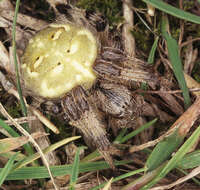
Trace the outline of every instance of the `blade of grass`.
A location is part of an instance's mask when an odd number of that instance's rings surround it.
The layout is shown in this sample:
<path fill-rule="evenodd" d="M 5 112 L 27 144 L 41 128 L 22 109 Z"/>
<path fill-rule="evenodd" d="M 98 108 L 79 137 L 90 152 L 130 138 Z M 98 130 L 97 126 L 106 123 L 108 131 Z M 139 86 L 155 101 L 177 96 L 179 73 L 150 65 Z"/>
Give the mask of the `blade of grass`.
<path fill-rule="evenodd" d="M 12 129 L 14 128 L 12 128 L 2 120 L 0 118 L 0 126 L 4 128 L 12 137 L 19 137 L 20 135 L 14 130 Z"/>
<path fill-rule="evenodd" d="M 168 52 L 170 61 L 172 65 L 173 69 L 173 71 L 181 89 L 183 93 L 184 100 L 185 106 L 185 108 L 188 108 L 190 106 L 191 102 L 189 94 L 189 91 L 186 84 L 184 76 L 183 71 L 181 60 L 179 54 L 178 44 L 177 44 L 176 40 L 169 35 L 167 31 L 167 29 L 169 25 L 168 20 L 166 16 L 163 16 L 162 19 L 162 25 L 161 27 L 162 35 L 166 41 L 167 45 Z"/>
<path fill-rule="evenodd" d="M 199 138 L 200 134 L 200 126 L 198 126 L 198 127 L 193 133 L 187 140 L 180 148 L 176 153 L 169 161 L 166 165 L 156 177 L 148 184 L 141 189 L 142 190 L 147 190 L 157 183 L 160 180 L 166 176 L 176 165 L 190 149 L 195 143 Z"/>
<path fill-rule="evenodd" d="M 15 137 L 0 139 L 0 154 L 4 153 L 17 149 L 27 143 L 30 140 L 26 137 L 22 136 L 18 137 Z"/>
<path fill-rule="evenodd" d="M 4 128 L 11 136 L 16 137 L 20 137 L 20 135 L 7 124 L 2 120 L 0 118 L 0 126 Z M 28 155 L 32 155 L 34 152 L 31 146 L 29 145 L 31 144 L 27 144 L 23 145 L 24 148 L 28 154 Z"/>
<path fill-rule="evenodd" d="M 10 157 L 11 157 L 15 154 L 17 153 L 13 151 L 8 151 L 10 152 L 0 154 L 0 156 L 6 158 L 6 159 L 10 159 Z M 19 161 L 26 158 L 26 156 L 24 154 L 20 153 L 19 152 L 15 159 L 15 161 Z"/>
<path fill-rule="evenodd" d="M 190 169 L 200 166 L 200 150 L 196 150 L 198 151 L 195 151 L 186 155 L 181 161 L 177 163 L 177 167 L 183 169 Z"/>
<path fill-rule="evenodd" d="M 80 153 L 80 148 L 78 148 L 78 149 L 75 156 L 74 162 L 72 166 L 72 170 L 70 178 L 70 182 L 69 186 L 70 184 L 69 190 L 75 190 L 75 185 L 77 181 L 79 172 L 79 167 L 80 159 L 79 155 Z"/>
<path fill-rule="evenodd" d="M 147 171 L 151 171 L 158 167 L 159 166 L 170 157 L 173 152 L 182 142 L 184 138 L 179 136 L 177 133 L 177 131 L 175 131 L 175 132 L 164 140 L 157 144 L 156 146 L 148 158 L 146 164 Z"/>
<path fill-rule="evenodd" d="M 49 152 L 53 151 L 58 148 L 66 144 L 79 138 L 81 137 L 79 136 L 75 136 L 73 137 L 67 138 L 60 141 L 48 147 L 43 150 L 43 153 L 46 154 Z M 20 161 L 15 164 L 14 169 L 17 169 L 22 167 L 28 164 L 41 157 L 41 156 L 38 152 L 34 154 L 29 156 L 24 159 Z"/>
<path fill-rule="evenodd" d="M 21 107 L 22 109 L 22 113 L 23 111 L 24 116 L 27 116 L 27 109 L 22 95 L 22 91 L 20 81 L 19 71 L 18 66 L 16 50 L 16 25 L 18 12 L 19 10 L 20 0 L 17 0 L 16 3 L 15 12 L 13 21 L 12 32 L 12 41 L 13 51 L 13 55 L 15 67 L 16 74 L 17 80 L 17 89 L 19 94 Z"/>
<path fill-rule="evenodd" d="M 124 136 L 127 131 L 127 128 L 123 128 L 120 132 L 119 134 L 113 142 L 115 144 L 119 144 L 117 143 L 121 142 L 121 140 Z"/>
<path fill-rule="evenodd" d="M 123 143 L 130 139 L 144 130 L 150 127 L 155 123 L 156 123 L 157 119 L 155 119 L 143 125 L 137 129 L 133 131 L 127 135 L 122 138 L 121 138 L 119 142 L 116 141 L 114 142 L 118 144 Z"/>
<path fill-rule="evenodd" d="M 130 183 L 126 185 L 120 190 L 126 190 L 135 189 L 133 190 L 137 189 L 138 190 L 153 179 L 161 170 L 164 166 L 165 165 L 167 164 L 165 163 L 163 164 L 154 170 L 146 173 L 146 172 L 140 177 L 133 180 L 134 181 L 128 182 Z"/>
<path fill-rule="evenodd" d="M 89 161 L 93 160 L 98 157 L 102 155 L 97 151 L 99 150 L 95 150 L 95 151 L 91 153 L 85 157 L 80 161 L 81 163 L 85 162 L 89 162 Z"/>
<path fill-rule="evenodd" d="M 148 64 L 153 64 L 154 62 L 155 54 L 158 42 L 159 38 L 158 36 L 157 36 L 154 42 L 149 55 L 148 60 Z"/>
<path fill-rule="evenodd" d="M 17 180 L 32 179 L 36 179 L 49 178 L 49 174 L 47 168 L 43 166 L 39 167 L 25 167 L 12 171 L 12 173 L 9 173 L 6 179 L 7 180 Z M 79 168 L 79 172 L 81 173 L 93 171 L 96 171 L 110 168 L 110 166 L 104 161 L 98 161 L 100 162 L 81 163 L 80 162 Z M 58 176 L 69 175 L 70 175 L 72 170 L 72 166 L 71 164 L 69 165 L 64 165 L 54 166 L 50 166 L 51 171 L 54 177 Z M 127 164 L 133 162 L 131 161 L 117 161 L 113 163 L 116 166 Z M 2 170 L 2 168 L 0 168 L 0 173 Z"/>
<path fill-rule="evenodd" d="M 17 80 L 17 89 L 19 94 L 20 102 L 22 110 L 24 116 L 27 116 L 27 109 L 22 95 L 22 91 L 20 83 L 19 71 L 18 66 L 16 50 L 16 25 L 18 12 L 19 10 L 20 0 L 17 0 L 16 3 L 15 11 L 14 16 L 12 30 L 12 41 L 13 51 L 13 55 L 15 67 L 16 74 Z M 29 155 L 33 154 L 34 152 L 33 148 L 29 145 L 31 144 L 25 144 L 24 147 L 26 151 L 28 154 Z M 29 127 L 27 123 L 26 123 L 23 126 L 28 132 L 29 128 Z M 36 163 L 35 163 L 36 165 L 38 164 Z"/>
<path fill-rule="evenodd" d="M 1 186 L 10 172 L 14 163 L 16 157 L 18 153 L 17 153 L 13 155 L 9 160 L 3 169 L 1 170 L 0 175 L 0 188 Z"/>
<path fill-rule="evenodd" d="M 149 4 L 158 9 L 162 11 L 178 18 L 182 19 L 198 24 L 200 24 L 200 17 L 185 11 L 172 6 L 166 3 L 161 0 L 142 0 L 146 3 Z"/>
<path fill-rule="evenodd" d="M 142 169 L 135 170 L 124 174 L 117 177 L 112 180 L 112 184 L 114 182 L 116 182 L 122 179 L 132 176 L 145 171 L 145 169 L 144 168 L 140 168 Z M 104 185 L 108 182 L 105 182 L 97 186 L 90 189 L 91 190 L 97 190 L 103 187 L 104 187 Z"/>
<path fill-rule="evenodd" d="M 194 183 L 195 183 L 200 186 L 200 182 L 197 178 L 194 177 L 190 179 L 194 181 Z M 188 175 L 188 172 L 184 171 L 183 169 L 177 168 L 176 169 L 178 170 L 184 174 L 184 175 Z"/>
<path fill-rule="evenodd" d="M 110 190 L 113 179 L 112 177 L 106 184 L 102 190 Z"/>
<path fill-rule="evenodd" d="M 157 168 L 152 171 L 148 172 L 147 172 L 142 176 L 135 180 L 134 180 L 122 188 L 122 190 L 128 190 L 136 188 L 138 189 L 148 183 L 154 178 L 156 177 L 163 167 L 164 168 L 166 166 L 167 162 L 165 162 Z M 182 158 L 180 162 L 176 163 L 176 169 L 177 169 L 186 175 L 189 174 L 180 168 L 182 166 L 182 162 L 184 163 L 185 169 L 193 168 L 199 166 L 200 164 L 200 150 L 192 153 L 190 153 Z M 199 180 L 193 177 L 192 179 L 195 183 L 199 185 Z M 190 162 L 193 162 L 194 159 L 194 165 L 191 166 L 193 167 L 190 167 Z M 189 164 L 189 167 L 186 166 L 188 166 Z"/>

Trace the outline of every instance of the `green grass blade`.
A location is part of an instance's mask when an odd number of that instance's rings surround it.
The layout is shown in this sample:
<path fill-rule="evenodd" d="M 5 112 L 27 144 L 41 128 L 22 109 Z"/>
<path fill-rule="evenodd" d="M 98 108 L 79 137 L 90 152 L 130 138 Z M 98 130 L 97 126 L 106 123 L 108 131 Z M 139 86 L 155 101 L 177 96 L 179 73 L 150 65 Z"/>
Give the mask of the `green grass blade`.
<path fill-rule="evenodd" d="M 8 125 L 2 120 L 0 118 L 0 126 L 2 126 L 11 136 L 15 137 L 19 137 L 20 135 Z M 22 146 L 24 147 L 24 148 L 29 155 L 32 155 L 34 152 L 32 148 L 29 143 Z"/>
<path fill-rule="evenodd" d="M 186 155 L 181 161 L 177 163 L 177 167 L 181 168 L 182 169 L 190 169 L 200 166 L 200 150 L 196 150 L 198 151 L 195 151 Z"/>
<path fill-rule="evenodd" d="M 142 169 L 135 170 L 124 174 L 117 177 L 112 180 L 112 184 L 114 182 L 117 182 L 118 181 L 126 178 L 140 173 L 145 171 L 145 169 L 144 168 L 140 168 Z M 103 187 L 104 187 L 104 185 L 108 182 L 105 182 L 95 187 L 90 189 L 91 190 L 97 190 Z"/>
<path fill-rule="evenodd" d="M 12 156 L 16 154 L 16 152 L 12 151 L 8 151 L 10 152 L 0 154 L 0 156 L 6 158 L 6 159 L 10 159 Z M 26 158 L 26 156 L 24 154 L 20 153 L 19 152 L 15 158 L 15 161 L 19 161 Z"/>
<path fill-rule="evenodd" d="M 133 131 L 127 135 L 120 139 L 120 142 L 115 142 L 119 144 L 122 143 L 123 143 L 130 139 L 144 130 L 150 127 L 155 123 L 156 123 L 157 119 L 155 119 L 143 125 L 137 129 Z"/>
<path fill-rule="evenodd" d="M 16 50 L 16 25 L 18 12 L 19 10 L 20 0 L 17 0 L 16 3 L 15 12 L 13 21 L 12 32 L 12 38 L 13 54 L 14 62 L 15 66 L 15 70 L 17 79 L 17 88 L 20 100 L 20 103 L 22 110 L 24 116 L 27 116 L 27 109 L 23 98 L 21 86 L 20 81 L 19 71 L 18 66 Z M 29 145 L 31 144 L 25 144 L 24 147 L 26 151 L 28 154 L 29 155 L 33 154 L 34 152 L 33 148 Z M 29 131 L 29 127 L 27 123 L 26 123 L 22 126 L 28 131 Z"/>
<path fill-rule="evenodd" d="M 149 4 L 158 9 L 162 11 L 178 18 L 182 19 L 198 24 L 200 24 L 200 17 L 185 11 L 172 6 L 166 3 L 161 0 L 143 0 L 144 2 Z"/>
<path fill-rule="evenodd" d="M 160 37 L 156 37 L 156 38 L 151 49 L 148 59 L 148 63 L 151 64 L 155 63 L 154 62 L 155 54 L 156 51 L 159 38 Z"/>
<path fill-rule="evenodd" d="M 43 150 L 43 153 L 46 154 L 49 152 L 53 151 L 58 148 L 66 144 L 79 138 L 81 137 L 79 136 L 73 136 L 75 137 L 70 137 L 62 140 L 48 147 Z M 14 169 L 17 169 L 22 167 L 26 165 L 31 163 L 37 159 L 41 157 L 41 156 L 38 152 L 36 153 L 31 155 L 20 161 L 15 164 Z"/>
<path fill-rule="evenodd" d="M 23 99 L 21 86 L 20 83 L 20 79 L 18 65 L 16 51 L 16 25 L 18 12 L 19 10 L 20 0 L 17 0 L 16 3 L 15 12 L 13 21 L 12 34 L 12 39 L 13 53 L 15 68 L 17 80 L 17 89 L 19 94 L 21 107 L 22 109 L 22 113 L 23 111 L 24 116 L 27 116 L 27 109 L 25 103 Z"/>
<path fill-rule="evenodd" d="M 20 135 L 14 130 L 13 129 L 12 127 L 11 127 L 7 124 L 1 119 L 0 120 L 0 126 L 4 128 L 12 137 L 19 137 Z"/>
<path fill-rule="evenodd" d="M 176 40 L 171 37 L 168 33 L 167 30 L 168 26 L 168 22 L 167 17 L 164 17 L 163 15 L 162 22 L 162 29 L 161 27 L 163 37 L 165 38 L 167 45 L 168 52 L 170 61 L 172 65 L 173 69 L 173 71 L 181 89 L 183 93 L 184 100 L 185 106 L 187 109 L 191 104 L 191 99 L 190 101 L 189 91 L 186 84 L 183 72 L 183 69 L 181 61 L 179 54 L 178 44 L 177 44 Z"/>
<path fill-rule="evenodd" d="M 174 133 L 162 141 L 157 144 L 148 158 L 146 164 L 147 171 L 151 171 L 158 167 L 159 166 L 165 161 L 170 158 L 171 155 L 182 142 L 184 138 L 179 136 L 177 133 L 177 131 L 174 132 Z"/>
<path fill-rule="evenodd" d="M 75 185 L 78 178 L 79 170 L 80 157 L 79 156 L 80 152 L 80 148 L 78 148 L 78 149 L 75 156 L 74 162 L 72 166 L 72 172 L 70 178 L 70 188 L 68 189 L 72 190 L 75 190 Z"/>
<path fill-rule="evenodd" d="M 0 186 L 1 186 L 6 178 L 10 172 L 12 168 L 16 157 L 18 153 L 17 153 L 13 155 L 9 160 L 5 166 L 1 171 L 0 174 Z"/>
<path fill-rule="evenodd" d="M 113 142 L 115 144 L 119 144 L 117 143 L 121 142 L 122 137 L 123 138 L 127 131 L 127 128 L 123 128 L 120 132 L 119 134 Z"/>
<path fill-rule="evenodd" d="M 95 150 L 95 151 L 86 156 L 80 161 L 81 163 L 85 162 L 89 162 L 97 157 L 101 156 L 101 155 L 98 150 Z"/>
<path fill-rule="evenodd" d="M 154 180 L 153 180 L 148 184 L 141 189 L 142 190 L 147 190 L 151 188 L 154 185 L 160 180 L 168 174 L 176 165 L 190 149 L 195 143 L 199 138 L 200 134 L 200 126 L 198 126 L 198 127 L 193 133 L 187 140 L 180 148 L 176 153 L 170 160 L 166 165 L 156 177 Z"/>
<path fill-rule="evenodd" d="M 17 180 L 32 179 L 36 179 L 49 178 L 49 174 L 46 167 L 42 166 L 40 167 L 25 167 L 15 170 L 11 173 L 9 173 L 6 179 L 7 180 Z M 110 168 L 110 166 L 104 161 L 98 161 L 100 162 L 81 163 L 80 162 L 79 168 L 79 172 L 82 173 L 86 172 L 102 170 Z M 71 164 L 69 165 L 64 165 L 54 166 L 50 166 L 51 171 L 54 177 L 58 176 L 69 175 L 70 175 L 72 170 L 72 166 Z M 127 164 L 133 162 L 131 161 L 117 161 L 113 163 L 116 166 Z M 0 173 L 3 169 L 4 168 L 0 168 Z"/>

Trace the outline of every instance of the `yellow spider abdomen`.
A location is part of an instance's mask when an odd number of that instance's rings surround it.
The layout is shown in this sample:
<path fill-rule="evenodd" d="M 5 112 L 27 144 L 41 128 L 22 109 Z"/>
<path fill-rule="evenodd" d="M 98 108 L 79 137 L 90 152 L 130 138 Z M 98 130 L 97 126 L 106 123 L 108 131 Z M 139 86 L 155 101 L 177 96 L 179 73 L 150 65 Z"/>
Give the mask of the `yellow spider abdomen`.
<path fill-rule="evenodd" d="M 35 94 L 45 98 L 57 98 L 61 97 L 72 89 L 78 85 L 82 85 L 87 89 L 91 87 L 95 80 L 96 76 L 92 70 L 92 66 L 96 59 L 98 50 L 97 46 L 97 42 L 94 36 L 88 29 L 81 27 L 77 27 L 73 25 L 69 24 L 53 24 L 48 27 L 42 30 L 35 35 L 29 42 L 25 50 L 24 54 L 22 58 L 22 66 L 21 68 L 24 81 L 27 88 L 33 91 Z"/>

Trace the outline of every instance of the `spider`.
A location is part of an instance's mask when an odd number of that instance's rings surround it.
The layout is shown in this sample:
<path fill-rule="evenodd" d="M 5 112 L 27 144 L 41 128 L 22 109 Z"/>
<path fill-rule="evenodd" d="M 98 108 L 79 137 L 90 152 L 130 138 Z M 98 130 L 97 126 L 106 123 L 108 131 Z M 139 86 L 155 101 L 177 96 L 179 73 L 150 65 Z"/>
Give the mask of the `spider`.
<path fill-rule="evenodd" d="M 39 31 L 29 40 L 21 60 L 22 83 L 24 86 L 24 93 L 40 99 L 41 102 L 50 101 L 58 108 L 60 106 L 65 119 L 73 126 L 77 127 L 83 134 L 99 151 L 107 162 L 113 167 L 113 163 L 111 155 L 112 146 L 107 137 L 106 130 L 107 123 L 105 121 L 105 116 L 109 115 L 119 121 L 126 126 L 135 113 L 135 109 L 137 102 L 135 102 L 130 89 L 136 82 L 145 82 L 155 88 L 157 80 L 150 68 L 143 61 L 126 55 L 123 49 L 116 48 L 115 42 L 106 28 L 105 23 L 100 22 L 101 18 L 96 15 L 90 15 L 78 9 L 69 9 L 70 19 L 63 18 Z"/>

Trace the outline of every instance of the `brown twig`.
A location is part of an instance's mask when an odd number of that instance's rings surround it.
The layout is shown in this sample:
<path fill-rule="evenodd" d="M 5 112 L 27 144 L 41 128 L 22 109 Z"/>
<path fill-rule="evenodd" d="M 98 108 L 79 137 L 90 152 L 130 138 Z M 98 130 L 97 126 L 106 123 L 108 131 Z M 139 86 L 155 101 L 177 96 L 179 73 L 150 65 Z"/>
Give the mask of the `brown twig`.
<path fill-rule="evenodd" d="M 133 16 L 133 12 L 131 8 L 132 4 L 132 1 L 130 0 L 124 0 L 123 3 L 123 8 L 124 22 L 122 33 L 122 37 L 124 41 L 124 48 L 125 50 L 130 56 L 135 57 L 135 40 L 132 34 L 131 35 L 131 30 L 133 27 L 133 20 L 134 20 Z"/>
<path fill-rule="evenodd" d="M 34 116 L 29 116 L 31 117 L 23 117 L 14 119 L 16 123 L 17 122 L 19 124 L 27 123 L 27 122 L 36 120 L 38 118 Z M 5 120 L 7 121 L 3 121 L 9 125 L 13 125 L 12 121 L 10 120 Z"/>
<path fill-rule="evenodd" d="M 199 36 L 198 38 L 195 38 L 182 43 L 181 45 L 180 43 L 180 48 L 182 48 L 187 45 L 196 41 L 200 41 L 200 40 Z"/>
<path fill-rule="evenodd" d="M 180 178 L 176 181 L 170 184 L 166 185 L 153 188 L 149 189 L 152 190 L 161 190 L 170 189 L 177 185 L 182 183 L 198 175 L 199 173 L 200 175 L 200 166 L 194 169 L 187 175 L 181 178 Z"/>

